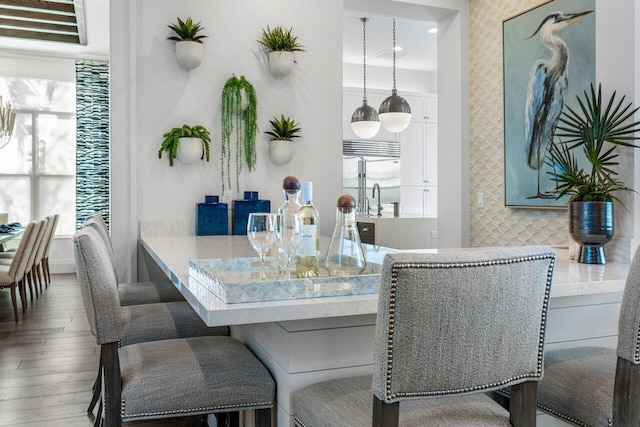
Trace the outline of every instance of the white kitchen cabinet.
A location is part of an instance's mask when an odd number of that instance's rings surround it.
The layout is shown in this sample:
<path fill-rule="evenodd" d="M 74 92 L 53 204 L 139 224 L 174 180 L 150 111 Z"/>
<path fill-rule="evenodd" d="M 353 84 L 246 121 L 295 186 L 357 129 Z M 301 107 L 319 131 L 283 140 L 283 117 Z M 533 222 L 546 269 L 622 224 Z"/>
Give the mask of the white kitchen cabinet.
<path fill-rule="evenodd" d="M 428 217 L 437 217 L 437 186 L 408 186 L 403 185 L 401 188 L 401 200 L 400 207 L 401 215 L 418 215 Z"/>
<path fill-rule="evenodd" d="M 426 123 L 416 122 L 411 122 L 407 128 L 402 132 L 397 135 L 400 142 L 401 166 L 401 185 L 424 185 L 426 173 L 424 170 L 425 164 L 425 150 L 426 128 Z"/>
<path fill-rule="evenodd" d="M 427 121 L 434 122 L 438 122 L 438 106 L 437 97 L 431 96 L 425 98 L 425 114 L 424 116 Z"/>
<path fill-rule="evenodd" d="M 424 155 L 423 160 L 423 179 L 426 184 L 430 186 L 434 186 L 437 185 L 438 173 L 438 164 L 437 160 L 438 152 L 438 132 L 437 123 L 429 122 L 425 124 L 425 138 L 423 142 Z"/>

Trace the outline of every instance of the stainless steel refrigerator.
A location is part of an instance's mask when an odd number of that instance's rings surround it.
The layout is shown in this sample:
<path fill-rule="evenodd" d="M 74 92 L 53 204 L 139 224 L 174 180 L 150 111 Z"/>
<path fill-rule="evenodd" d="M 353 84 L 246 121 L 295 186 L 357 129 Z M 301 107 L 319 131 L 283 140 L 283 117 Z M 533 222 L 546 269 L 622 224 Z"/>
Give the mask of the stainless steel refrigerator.
<path fill-rule="evenodd" d="M 367 206 L 370 206 L 370 214 L 376 214 L 376 207 L 378 203 L 378 194 L 373 198 L 373 188 L 376 183 L 380 186 L 380 205 L 386 205 L 384 213 L 389 214 L 393 212 L 391 203 L 400 202 L 400 188 L 401 184 L 400 169 L 400 145 L 398 141 L 350 141 L 343 141 L 343 193 L 353 196 L 358 205 L 358 213 L 367 214 Z"/>

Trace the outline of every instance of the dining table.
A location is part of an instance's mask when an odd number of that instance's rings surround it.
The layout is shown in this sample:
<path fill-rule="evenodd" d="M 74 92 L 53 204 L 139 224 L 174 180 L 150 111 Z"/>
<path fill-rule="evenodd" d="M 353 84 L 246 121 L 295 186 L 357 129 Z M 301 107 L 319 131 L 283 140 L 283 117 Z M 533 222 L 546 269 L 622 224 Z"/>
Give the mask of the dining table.
<path fill-rule="evenodd" d="M 312 383 L 340 377 L 371 374 L 373 364 L 373 344 L 377 307 L 377 293 L 348 289 L 341 294 L 333 292 L 341 287 L 330 283 L 318 289 L 318 297 L 314 297 L 312 288 L 304 289 L 302 295 L 285 287 L 285 292 L 269 283 L 258 293 L 255 287 L 243 293 L 225 294 L 215 283 L 217 278 L 208 276 L 208 267 L 215 266 L 214 275 L 225 265 L 256 270 L 257 256 L 245 236 L 140 236 L 140 244 L 143 249 L 143 262 L 152 281 L 169 278 L 208 326 L 230 325 L 233 336 L 247 345 L 269 369 L 277 384 L 277 426 L 292 426 L 291 394 Z M 555 248 L 558 254 L 552 283 L 545 341 L 545 349 L 582 345 L 597 345 L 615 347 L 617 340 L 617 321 L 629 263 L 611 262 L 605 265 L 581 264 L 570 258 L 568 248 Z M 386 254 L 398 250 L 364 244 L 367 263 L 381 264 Z M 272 277 L 277 276 L 277 248 L 273 247 L 268 259 Z M 328 238 L 321 238 L 321 251 L 328 246 Z M 539 415 L 538 426 L 544 425 L 544 415 Z M 419 252 L 438 252 L 437 248 Z M 439 250 L 476 250 L 469 248 Z"/>
<path fill-rule="evenodd" d="M 0 232 L 0 252 L 4 251 L 4 244 L 11 240 L 12 240 L 19 237 L 23 234 L 24 230 L 24 227 L 20 227 L 15 230 L 16 231 L 5 233 L 7 232 Z"/>

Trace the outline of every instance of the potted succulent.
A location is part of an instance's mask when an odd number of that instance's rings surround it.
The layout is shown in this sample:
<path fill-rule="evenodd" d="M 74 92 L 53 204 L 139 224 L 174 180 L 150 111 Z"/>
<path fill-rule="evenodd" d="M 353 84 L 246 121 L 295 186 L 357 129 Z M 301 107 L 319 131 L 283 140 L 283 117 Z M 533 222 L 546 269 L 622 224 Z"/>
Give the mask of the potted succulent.
<path fill-rule="evenodd" d="M 293 144 L 292 139 L 300 137 L 297 133 L 301 131 L 299 124 L 292 119 L 281 114 L 281 118 L 274 117 L 274 119 L 269 121 L 271 126 L 271 131 L 264 132 L 272 137 L 269 142 L 269 156 L 272 162 L 278 166 L 286 164 L 290 162 L 293 156 Z"/>
<path fill-rule="evenodd" d="M 257 40 L 269 53 L 268 58 L 270 71 L 276 77 L 283 77 L 291 73 L 294 67 L 295 61 L 294 52 L 305 52 L 304 46 L 300 45 L 297 40 L 297 36 L 292 34 L 292 28 L 287 30 L 278 25 L 272 29 L 267 25 L 266 31 L 263 27 L 261 37 Z"/>
<path fill-rule="evenodd" d="M 165 138 L 158 153 L 158 157 L 161 158 L 164 151 L 168 153 L 170 165 L 173 166 L 173 161 L 176 157 L 185 163 L 190 164 L 206 157 L 206 161 L 209 161 L 210 149 L 209 143 L 211 142 L 210 133 L 206 128 L 200 125 L 189 126 L 184 124 L 181 128 L 174 128 L 164 134 Z"/>
<path fill-rule="evenodd" d="M 579 110 L 565 107 L 555 131 L 558 142 L 551 143 L 547 160 L 553 168 L 552 177 L 557 182 L 557 188 L 553 191 L 560 197 L 569 194 L 569 225 L 571 237 L 581 245 L 579 262 L 597 264 L 606 264 L 603 246 L 613 238 L 613 201 L 618 199 L 613 193 L 619 191 L 633 191 L 618 178 L 618 172 L 613 168 L 618 165 L 618 146 L 637 147 L 633 142 L 640 138 L 636 135 L 640 128 L 640 122 L 629 121 L 638 110 L 629 103 L 624 104 L 624 96 L 616 103 L 615 91 L 607 102 L 603 102 L 600 84 L 597 93 L 592 84 L 589 93 L 585 91 L 583 97 L 577 96 Z M 589 170 L 583 168 L 577 158 L 575 150 L 584 153 Z"/>
<path fill-rule="evenodd" d="M 208 36 L 198 34 L 203 28 L 199 22 L 194 23 L 190 17 L 184 21 L 178 17 L 177 24 L 167 25 L 177 35 L 168 37 L 168 40 L 176 41 L 176 57 L 178 62 L 184 69 L 189 70 L 196 68 L 201 64 L 202 58 L 202 39 Z"/>

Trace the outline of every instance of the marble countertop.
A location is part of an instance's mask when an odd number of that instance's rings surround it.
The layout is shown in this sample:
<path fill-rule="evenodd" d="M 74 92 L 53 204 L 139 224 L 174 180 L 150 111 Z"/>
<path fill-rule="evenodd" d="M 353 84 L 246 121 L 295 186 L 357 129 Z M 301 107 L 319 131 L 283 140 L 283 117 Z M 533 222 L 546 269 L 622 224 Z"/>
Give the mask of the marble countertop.
<path fill-rule="evenodd" d="M 366 295 L 273 301 L 256 303 L 226 304 L 197 282 L 189 277 L 189 259 L 256 257 L 255 253 L 249 244 L 246 236 L 169 236 L 167 237 L 141 237 L 141 244 L 162 270 L 174 283 L 209 326 L 241 324 L 373 314 L 377 311 L 377 295 Z M 569 259 L 568 250 L 558 250 L 558 256 L 555 268 L 551 294 L 552 298 L 622 292 L 629 264 L 612 263 L 605 265 L 585 265 Z M 384 255 L 393 249 L 370 246 L 366 258 L 378 263 L 382 263 Z M 328 239 L 321 239 L 321 245 L 326 247 Z M 272 256 L 277 254 L 275 247 Z M 432 252 L 437 250 L 426 250 Z"/>

